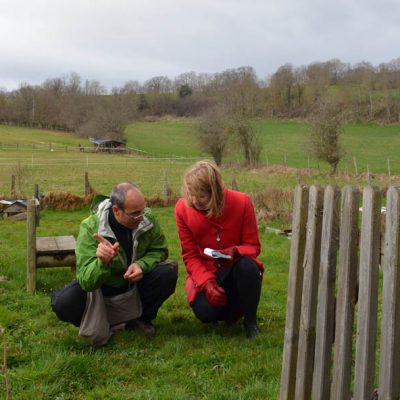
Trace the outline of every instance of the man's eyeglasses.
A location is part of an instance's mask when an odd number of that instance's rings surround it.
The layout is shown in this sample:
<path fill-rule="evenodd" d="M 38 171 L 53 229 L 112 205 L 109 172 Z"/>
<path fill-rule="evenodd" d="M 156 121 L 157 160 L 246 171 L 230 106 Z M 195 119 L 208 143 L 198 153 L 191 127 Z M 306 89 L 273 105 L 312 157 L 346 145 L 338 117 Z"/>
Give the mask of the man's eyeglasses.
<path fill-rule="evenodd" d="M 121 209 L 120 209 L 125 215 L 131 219 L 136 220 L 141 220 L 144 216 L 144 209 L 138 212 L 134 212 L 130 213 L 125 212 L 125 210 Z"/>

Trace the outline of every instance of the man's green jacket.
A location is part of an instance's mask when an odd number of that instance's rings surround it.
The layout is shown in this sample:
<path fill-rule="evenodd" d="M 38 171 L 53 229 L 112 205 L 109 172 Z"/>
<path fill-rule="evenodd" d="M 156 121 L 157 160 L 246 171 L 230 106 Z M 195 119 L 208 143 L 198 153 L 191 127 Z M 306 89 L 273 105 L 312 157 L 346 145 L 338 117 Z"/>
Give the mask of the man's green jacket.
<path fill-rule="evenodd" d="M 116 243 L 116 237 L 109 224 L 108 220 L 109 212 L 112 212 L 110 199 L 98 195 L 94 200 L 91 208 L 92 214 L 87 218 L 81 222 L 76 248 L 77 268 L 77 279 L 81 287 L 86 291 L 93 291 L 99 288 L 104 284 L 114 287 L 122 287 L 127 283 L 123 276 L 128 266 L 135 261 L 142 269 L 144 274 L 152 270 L 156 264 L 165 260 L 168 256 L 168 249 L 166 239 L 155 217 L 149 208 L 145 208 L 144 218 L 140 223 L 137 229 L 132 232 L 133 246 L 132 259 L 129 261 L 121 245 L 118 254 L 107 264 L 103 264 L 101 260 L 97 258 L 96 253 L 98 242 L 92 235 L 97 232 L 112 243 Z"/>

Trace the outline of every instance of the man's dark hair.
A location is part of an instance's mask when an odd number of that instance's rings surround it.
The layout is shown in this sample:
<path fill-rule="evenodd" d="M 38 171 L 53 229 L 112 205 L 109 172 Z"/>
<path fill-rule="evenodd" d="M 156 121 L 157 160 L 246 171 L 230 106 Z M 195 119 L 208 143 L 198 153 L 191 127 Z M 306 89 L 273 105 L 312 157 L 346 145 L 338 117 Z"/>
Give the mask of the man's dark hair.
<path fill-rule="evenodd" d="M 139 187 L 134 183 L 130 182 L 124 182 L 126 183 L 121 183 L 116 186 L 113 188 L 110 196 L 110 200 L 112 205 L 116 205 L 119 209 L 124 209 L 124 205 L 127 192 L 131 190 L 133 190 L 140 191 Z"/>

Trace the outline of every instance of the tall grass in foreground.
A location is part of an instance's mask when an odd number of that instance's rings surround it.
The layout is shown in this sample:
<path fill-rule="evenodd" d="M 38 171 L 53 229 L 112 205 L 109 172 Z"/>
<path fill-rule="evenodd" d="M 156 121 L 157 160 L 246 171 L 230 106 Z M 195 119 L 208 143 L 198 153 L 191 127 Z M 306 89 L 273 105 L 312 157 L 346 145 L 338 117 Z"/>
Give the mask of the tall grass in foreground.
<path fill-rule="evenodd" d="M 261 333 L 257 339 L 250 341 L 245 338 L 241 324 L 229 327 L 224 324 L 204 325 L 197 321 L 186 303 L 184 291 L 185 275 L 174 221 L 172 208 L 159 208 L 155 210 L 169 241 L 170 257 L 178 260 L 180 273 L 176 292 L 162 307 L 156 320 L 157 336 L 153 341 L 148 341 L 138 332 L 124 332 L 113 337 L 106 347 L 94 349 L 77 336 L 77 329 L 56 319 L 50 308 L 50 295 L 53 290 L 69 282 L 73 277 L 69 269 L 57 268 L 37 270 L 37 293 L 32 297 L 25 292 L 26 223 L 0 219 L 0 274 L 9 279 L 0 283 L 0 325 L 4 328 L 7 341 L 7 365 L 13 399 L 250 399 L 274 399 L 278 398 L 284 329 L 289 242 L 286 238 L 261 232 L 263 248 L 261 259 L 267 265 L 258 315 Z M 89 212 L 85 209 L 76 211 L 43 211 L 38 236 L 77 234 L 80 222 Z M 6 392 L 2 381 L 0 385 L 0 398 Z"/>

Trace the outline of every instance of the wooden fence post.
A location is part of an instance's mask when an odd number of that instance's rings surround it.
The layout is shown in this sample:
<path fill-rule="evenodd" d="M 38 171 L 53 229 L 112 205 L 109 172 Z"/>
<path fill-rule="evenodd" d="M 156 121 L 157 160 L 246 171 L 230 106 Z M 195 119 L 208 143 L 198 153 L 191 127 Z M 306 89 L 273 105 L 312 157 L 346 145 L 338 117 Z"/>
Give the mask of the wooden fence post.
<path fill-rule="evenodd" d="M 362 400 L 375 398 L 374 387 L 377 351 L 376 347 L 379 291 L 379 268 L 382 194 L 380 190 L 370 185 L 363 189 L 363 208 L 360 236 L 358 224 L 359 220 L 360 190 L 348 185 L 342 190 L 341 202 L 339 190 L 329 185 L 324 192 L 322 225 L 321 220 L 320 189 L 314 185 L 309 189 L 297 185 L 295 195 L 285 332 L 280 393 L 280 400 L 350 400 Z M 380 356 L 379 399 L 400 399 L 400 282 L 400 188 L 390 187 L 387 193 L 386 222 L 384 240 L 382 310 Z M 334 314 L 337 251 L 339 255 L 336 310 Z M 352 372 L 353 358 L 352 343 L 356 335 L 354 381 Z M 354 316 L 358 299 L 357 332 L 355 336 Z M 334 359 L 332 364 L 333 327 L 335 323 L 334 348 Z M 341 204 L 339 226 L 338 221 L 339 200 Z M 359 290 L 357 300 L 357 281 Z M 353 387 L 354 395 L 349 391 Z M 305 219 L 308 214 L 306 227 Z"/>
<path fill-rule="evenodd" d="M 324 400 L 329 399 L 330 387 L 330 378 L 334 321 L 334 312 L 336 273 L 336 263 L 339 234 L 339 224 L 340 192 L 338 188 L 333 186 L 327 186 L 324 195 L 323 220 L 321 239 L 321 252 L 320 275 L 318 291 L 316 333 L 312 396 L 312 400 Z"/>
<path fill-rule="evenodd" d="M 358 309 L 357 336 L 355 371 L 354 383 L 355 389 L 353 400 L 362 400 L 373 398 L 377 325 L 378 281 L 378 271 L 380 246 L 381 212 L 381 193 L 379 189 L 371 186 L 366 186 L 363 191 L 363 204 L 360 249 L 359 284 Z"/>
<path fill-rule="evenodd" d="M 163 172 L 163 192 L 162 190 L 163 196 L 163 201 L 166 206 L 168 203 L 170 191 L 168 180 L 168 174 L 166 169 L 164 169 Z"/>
<path fill-rule="evenodd" d="M 88 176 L 88 172 L 85 172 L 84 185 L 84 195 L 87 196 L 89 195 L 91 191 L 90 189 L 90 185 Z"/>
<path fill-rule="evenodd" d="M 355 170 L 355 174 L 358 175 L 358 170 L 356 158 L 357 157 L 353 156 L 353 161 Z"/>
<path fill-rule="evenodd" d="M 303 269 L 303 264 L 305 248 L 307 215 L 308 207 L 309 188 L 297 185 L 294 196 L 294 202 L 290 261 L 288 283 L 288 290 L 285 331 L 280 392 L 280 400 L 293 400 L 295 393 L 296 370 L 298 346 L 298 338 L 304 270 Z"/>
<path fill-rule="evenodd" d="M 336 305 L 335 351 L 331 395 L 331 400 L 341 400 L 350 398 L 351 369 L 352 364 L 352 338 L 354 318 L 354 307 L 355 301 L 357 280 L 358 258 L 357 254 L 358 246 L 358 221 L 360 193 L 358 189 L 347 185 L 343 190 L 342 194 L 339 247 L 339 272 L 338 289 Z"/>
<path fill-rule="evenodd" d="M 238 188 L 237 179 L 236 181 L 236 176 L 234 175 L 233 174 L 230 186 L 231 189 L 236 191 L 240 190 Z"/>
<path fill-rule="evenodd" d="M 16 177 L 17 176 L 13 175 L 11 177 L 11 198 L 14 199 L 16 198 Z"/>
<path fill-rule="evenodd" d="M 27 206 L 27 291 L 30 293 L 34 293 L 36 286 L 36 203 L 35 199 L 29 199 Z"/>
<path fill-rule="evenodd" d="M 383 297 L 381 329 L 380 360 L 379 398 L 386 399 L 396 399 L 400 398 L 400 381 L 399 377 L 400 367 L 400 259 L 399 255 L 400 243 L 400 190 L 394 187 L 390 187 L 387 193 L 386 226 L 385 235 L 385 243 L 383 265 Z"/>
<path fill-rule="evenodd" d="M 316 328 L 316 304 L 318 287 L 321 243 L 323 192 L 322 188 L 317 186 L 311 186 L 309 193 L 309 200 L 306 245 L 304 259 L 304 273 L 301 308 L 298 351 L 296 384 L 295 389 L 295 400 L 305 400 L 310 398 L 312 383 Z"/>

